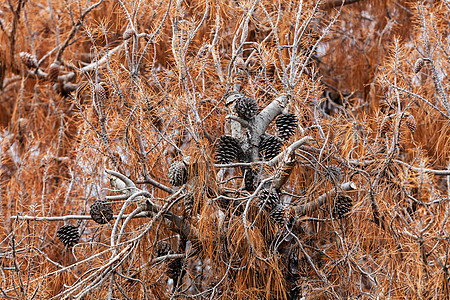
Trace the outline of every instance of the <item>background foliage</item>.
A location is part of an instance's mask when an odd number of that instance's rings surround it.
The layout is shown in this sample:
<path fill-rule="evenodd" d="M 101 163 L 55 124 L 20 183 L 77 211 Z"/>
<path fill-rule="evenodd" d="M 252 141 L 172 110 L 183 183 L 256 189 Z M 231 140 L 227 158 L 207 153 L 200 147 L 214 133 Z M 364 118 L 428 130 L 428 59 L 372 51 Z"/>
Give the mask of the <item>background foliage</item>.
<path fill-rule="evenodd" d="M 450 170 L 450 108 L 448 99 L 450 62 L 448 1 L 311 1 L 112 1 L 10 1 L 0 4 L 0 181 L 1 189 L 0 268 L 2 297 L 15 299 L 54 298 L 112 299 L 225 298 L 349 299 L 353 298 L 444 299 L 449 297 L 448 279 Z M 215 142 L 219 136 L 230 133 L 230 121 L 225 94 L 236 90 L 256 99 L 261 110 L 282 94 L 289 97 L 288 111 L 298 116 L 300 127 L 283 149 L 308 135 L 312 140 L 295 151 L 296 163 L 280 193 L 287 208 L 289 225 L 279 226 L 252 210 L 241 212 L 247 203 L 255 203 L 256 193 L 244 191 L 240 167 L 215 165 Z M 110 200 L 115 214 L 137 212 L 139 217 L 126 221 L 100 225 L 90 220 L 89 208 L 94 201 L 125 193 L 104 170 L 113 170 L 127 176 L 147 198 Z M 328 174 L 333 164 L 343 170 L 343 182 L 354 182 L 356 190 L 344 192 L 354 201 L 351 211 L 342 219 L 334 218 L 332 212 L 336 198 L 326 193 L 342 186 Z M 189 156 L 189 182 L 180 188 L 171 186 L 168 176 L 169 165 Z M 66 222 L 80 227 L 81 242 L 69 250 L 56 238 L 56 230 Z M 281 165 L 264 167 L 265 179 L 280 172 Z M 164 241 L 169 243 L 172 251 L 157 255 Z M 193 199 L 193 213 L 186 212 L 186 197 Z M 267 131 L 275 135 L 275 126 L 270 126 Z M 248 213 L 252 227 L 245 222 Z"/>

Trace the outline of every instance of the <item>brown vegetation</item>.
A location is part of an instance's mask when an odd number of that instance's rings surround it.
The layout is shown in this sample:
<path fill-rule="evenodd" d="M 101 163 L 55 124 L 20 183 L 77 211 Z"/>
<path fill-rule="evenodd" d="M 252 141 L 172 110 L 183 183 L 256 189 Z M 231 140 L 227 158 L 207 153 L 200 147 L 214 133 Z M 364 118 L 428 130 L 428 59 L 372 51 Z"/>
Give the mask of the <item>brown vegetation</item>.
<path fill-rule="evenodd" d="M 0 297 L 15 299 L 160 299 L 178 298 L 239 299 L 449 299 L 450 111 L 448 74 L 450 70 L 449 23 L 450 5 L 448 1 L 293 1 L 101 1 L 10 1 L 0 4 L 0 191 L 2 223 L 0 230 Z"/>

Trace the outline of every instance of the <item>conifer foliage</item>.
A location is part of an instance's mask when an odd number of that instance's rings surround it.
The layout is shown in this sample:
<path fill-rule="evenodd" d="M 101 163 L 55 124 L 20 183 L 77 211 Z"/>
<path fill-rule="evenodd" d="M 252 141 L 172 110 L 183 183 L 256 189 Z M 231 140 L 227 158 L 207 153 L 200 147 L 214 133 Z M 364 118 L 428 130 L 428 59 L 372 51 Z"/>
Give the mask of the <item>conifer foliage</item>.
<path fill-rule="evenodd" d="M 1 298 L 9 299 L 446 299 L 450 298 L 448 266 L 450 116 L 448 19 L 450 12 L 448 1 L 266 1 L 205 0 L 185 1 L 104 1 L 13 0 L 0 4 L 0 205 Z"/>

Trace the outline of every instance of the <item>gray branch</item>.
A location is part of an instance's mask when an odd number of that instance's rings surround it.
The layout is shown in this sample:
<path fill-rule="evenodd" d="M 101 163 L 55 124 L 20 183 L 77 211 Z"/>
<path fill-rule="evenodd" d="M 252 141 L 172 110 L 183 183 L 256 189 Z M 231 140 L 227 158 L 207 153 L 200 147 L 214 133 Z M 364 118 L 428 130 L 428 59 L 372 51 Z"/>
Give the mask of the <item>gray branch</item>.
<path fill-rule="evenodd" d="M 254 125 L 254 135 L 259 137 L 264 134 L 266 130 L 269 125 L 283 110 L 286 106 L 288 102 L 288 97 L 285 95 L 281 95 L 276 98 L 268 105 L 255 117 L 253 127 Z"/>
<path fill-rule="evenodd" d="M 342 191 L 351 191 L 356 190 L 356 186 L 354 182 L 353 183 L 352 181 L 341 184 L 340 188 L 334 188 L 318 197 L 317 199 L 311 202 L 295 207 L 295 213 L 297 217 L 303 216 L 310 212 L 312 212 L 316 210 L 323 205 L 328 197 L 332 197 L 333 196 L 342 189 Z"/>

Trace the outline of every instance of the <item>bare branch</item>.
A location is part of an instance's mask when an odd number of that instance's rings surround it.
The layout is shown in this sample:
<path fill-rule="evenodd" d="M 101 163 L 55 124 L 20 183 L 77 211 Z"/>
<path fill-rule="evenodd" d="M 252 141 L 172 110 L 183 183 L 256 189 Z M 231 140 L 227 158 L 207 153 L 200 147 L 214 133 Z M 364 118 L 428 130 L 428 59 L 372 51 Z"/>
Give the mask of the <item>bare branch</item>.
<path fill-rule="evenodd" d="M 338 192 L 339 192 L 341 188 L 343 191 L 352 191 L 357 189 L 357 188 L 354 182 L 353 183 L 352 181 L 341 184 L 340 189 L 338 189 L 334 188 L 327 192 L 328 193 L 323 194 L 320 196 L 315 200 L 306 204 L 295 207 L 295 212 L 296 216 L 303 216 L 318 209 L 319 208 L 325 203 L 328 198 L 332 197 Z"/>

